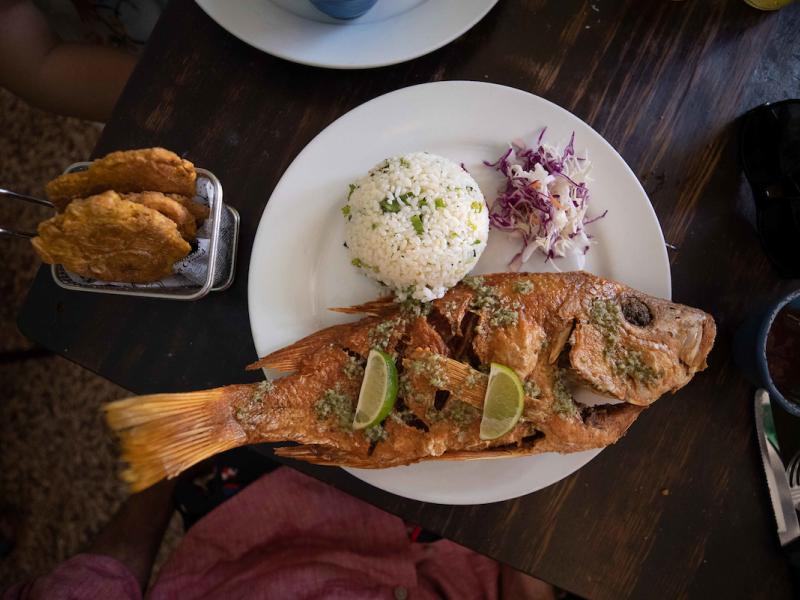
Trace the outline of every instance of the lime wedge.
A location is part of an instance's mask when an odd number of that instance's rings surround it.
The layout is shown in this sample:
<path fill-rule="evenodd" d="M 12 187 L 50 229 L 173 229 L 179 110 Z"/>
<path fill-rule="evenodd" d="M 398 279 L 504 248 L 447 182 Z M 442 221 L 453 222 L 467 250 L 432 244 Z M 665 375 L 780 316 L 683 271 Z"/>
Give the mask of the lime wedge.
<path fill-rule="evenodd" d="M 353 429 L 358 430 L 379 424 L 391 411 L 395 403 L 398 387 L 398 380 L 397 369 L 391 356 L 383 351 L 372 349 L 369 354 L 353 423 Z"/>
<path fill-rule="evenodd" d="M 496 363 L 491 363 L 491 367 L 487 389 L 484 401 L 483 413 L 480 428 L 480 440 L 492 440 L 498 438 L 507 433 L 516 425 L 522 413 L 525 395 L 521 381 L 515 372 L 509 367 Z"/>

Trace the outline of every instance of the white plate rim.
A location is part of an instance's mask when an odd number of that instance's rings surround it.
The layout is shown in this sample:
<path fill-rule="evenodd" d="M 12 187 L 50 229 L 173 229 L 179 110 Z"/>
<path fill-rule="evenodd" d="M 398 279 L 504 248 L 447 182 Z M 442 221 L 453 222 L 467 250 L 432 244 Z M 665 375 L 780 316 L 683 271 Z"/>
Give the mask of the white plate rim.
<path fill-rule="evenodd" d="M 641 183 L 625 161 L 607 140 L 576 115 L 552 102 L 529 92 L 508 86 L 488 82 L 465 80 L 450 80 L 418 84 L 394 90 L 365 102 L 342 115 L 319 132 L 298 154 L 286 169 L 270 195 L 270 199 L 280 195 L 292 174 L 292 167 L 302 163 L 305 154 L 312 152 L 318 144 L 326 143 L 325 134 L 346 119 L 356 119 L 360 110 L 365 111 L 390 96 L 401 94 L 413 94 L 415 89 L 433 86 L 491 86 L 504 92 L 532 96 L 536 101 L 545 103 L 553 110 L 579 122 L 593 134 L 620 163 L 638 192 L 646 201 L 644 207 L 654 225 L 657 239 L 653 243 L 653 249 L 658 245 L 659 264 L 654 266 L 661 271 L 664 278 L 661 282 L 661 297 L 671 300 L 671 278 L 670 267 L 662 230 L 654 209 Z M 440 493 L 427 493 L 416 490 L 411 494 L 401 488 L 373 481 L 371 476 L 377 471 L 385 472 L 394 469 L 411 469 L 420 464 L 379 470 L 344 468 L 348 473 L 382 490 L 407 498 L 424 502 L 454 505 L 473 505 L 503 501 L 543 489 L 576 472 L 604 449 L 596 449 L 567 455 L 551 455 L 557 457 L 573 457 L 577 464 L 567 472 L 562 473 L 541 485 L 526 492 L 505 495 L 485 494 L 479 497 L 467 499 L 447 496 Z M 265 234 L 270 213 L 275 204 L 268 202 L 265 207 L 254 240 L 249 269 L 248 294 L 248 303 L 253 339 L 257 350 L 265 345 L 259 342 L 259 334 L 253 320 L 253 311 L 255 288 L 252 284 L 257 267 L 254 258 Z M 541 457 L 546 455 L 533 456 L 495 460 L 515 461 Z"/>
<path fill-rule="evenodd" d="M 314 67 L 342 70 L 367 69 L 378 68 L 402 63 L 424 56 L 442 48 L 470 30 L 486 16 L 499 0 L 471 0 L 475 4 L 468 5 L 475 10 L 457 25 L 449 28 L 438 38 L 415 48 L 410 48 L 405 52 L 398 52 L 393 56 L 375 61 L 366 60 L 349 62 L 333 61 L 320 57 L 316 59 L 304 58 L 275 45 L 266 45 L 236 31 L 235 26 L 218 12 L 217 5 L 221 3 L 221 9 L 230 8 L 225 0 L 195 0 L 199 7 L 216 23 L 236 38 L 261 51 L 287 61 Z M 367 57 L 374 48 L 363 48 L 359 51 Z M 302 18 L 296 17 L 296 21 L 301 22 Z"/>

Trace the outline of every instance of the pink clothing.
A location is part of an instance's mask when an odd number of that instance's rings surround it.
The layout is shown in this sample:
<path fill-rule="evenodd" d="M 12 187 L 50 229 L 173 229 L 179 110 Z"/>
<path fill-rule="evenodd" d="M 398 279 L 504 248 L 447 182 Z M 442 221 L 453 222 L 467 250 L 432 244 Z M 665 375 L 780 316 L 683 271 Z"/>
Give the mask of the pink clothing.
<path fill-rule="evenodd" d="M 162 570 L 149 596 L 154 599 L 182 598 L 485 598 L 493 600 L 498 597 L 499 564 L 444 539 L 430 544 L 410 542 L 402 520 L 289 468 L 280 468 L 255 482 L 194 525 Z M 141 598 L 134 576 L 115 559 L 93 555 L 78 555 L 59 566 L 50 574 L 31 583 L 8 590 L 6 598 Z"/>
<path fill-rule="evenodd" d="M 101 598 L 137 599 L 142 597 L 138 582 L 130 571 L 116 559 L 104 556 L 85 554 L 79 554 L 57 566 L 53 572 L 26 584 L 19 584 L 8 589 L 3 596 L 4 600 L 18 599 L 77 600 Z"/>

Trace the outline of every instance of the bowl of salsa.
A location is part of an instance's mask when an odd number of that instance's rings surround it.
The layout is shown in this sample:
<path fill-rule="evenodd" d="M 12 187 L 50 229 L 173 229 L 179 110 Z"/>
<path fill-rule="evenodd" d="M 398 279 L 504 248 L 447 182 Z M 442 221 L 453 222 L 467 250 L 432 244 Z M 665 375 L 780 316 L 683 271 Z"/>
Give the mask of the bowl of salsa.
<path fill-rule="evenodd" d="M 771 399 L 781 405 L 783 409 L 795 416 L 800 417 L 800 288 L 781 297 L 764 308 L 754 312 L 743 324 L 737 334 L 735 353 L 737 362 L 751 381 L 769 392 Z"/>
<path fill-rule="evenodd" d="M 778 395 L 791 402 L 793 406 L 800 407 L 800 295 L 785 304 L 776 314 L 768 333 L 766 343 L 766 354 L 767 370 Z"/>

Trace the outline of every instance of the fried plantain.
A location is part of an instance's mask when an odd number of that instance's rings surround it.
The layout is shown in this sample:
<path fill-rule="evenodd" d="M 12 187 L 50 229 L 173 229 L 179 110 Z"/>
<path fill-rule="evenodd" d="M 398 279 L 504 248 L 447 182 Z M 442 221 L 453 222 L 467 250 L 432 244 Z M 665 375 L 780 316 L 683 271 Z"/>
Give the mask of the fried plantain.
<path fill-rule="evenodd" d="M 127 200 L 153 209 L 175 222 L 183 238 L 188 241 L 195 239 L 197 225 L 194 217 L 189 210 L 172 196 L 168 196 L 160 192 L 145 191 L 147 192 L 125 193 L 121 193 L 120 196 L 123 200 Z"/>
<path fill-rule="evenodd" d="M 165 193 L 173 193 L 191 197 L 195 194 L 196 172 L 192 163 L 163 148 L 150 148 L 146 149 L 113 152 L 102 158 L 94 161 L 86 171 L 64 174 L 50 181 L 46 186 L 46 195 L 61 213 L 71 201 L 109 190 L 120 192 L 132 192 L 155 191 Z"/>
<path fill-rule="evenodd" d="M 166 195 L 182 205 L 191 213 L 195 220 L 198 229 L 208 217 L 210 212 L 209 206 L 200 202 L 195 201 L 191 197 L 171 193 Z"/>
<path fill-rule="evenodd" d="M 68 205 L 65 211 L 41 223 L 38 228 L 38 237 L 32 238 L 32 244 L 44 262 L 51 264 L 61 264 L 70 271 L 83 276 L 102 280 L 132 283 L 144 283 L 158 280 L 172 273 L 173 264 L 188 254 L 191 247 L 182 237 L 175 222 L 153 209 L 121 198 L 116 192 L 109 191 L 88 198 L 75 200 Z"/>

